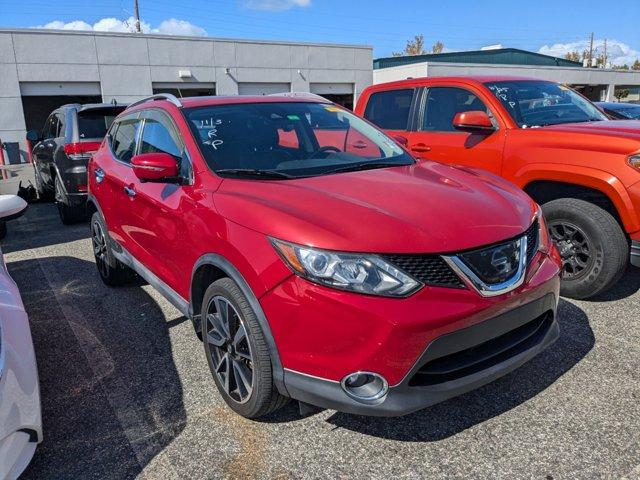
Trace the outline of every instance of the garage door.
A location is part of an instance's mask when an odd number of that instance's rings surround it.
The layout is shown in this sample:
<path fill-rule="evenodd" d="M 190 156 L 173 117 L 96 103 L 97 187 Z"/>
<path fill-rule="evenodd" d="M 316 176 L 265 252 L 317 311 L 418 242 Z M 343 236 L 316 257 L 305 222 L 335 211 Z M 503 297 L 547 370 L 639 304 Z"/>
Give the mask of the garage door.
<path fill-rule="evenodd" d="M 239 94 L 244 95 L 265 95 L 278 93 L 289 92 L 290 90 L 290 83 L 244 83 L 240 82 L 238 86 L 239 90 Z"/>
<path fill-rule="evenodd" d="M 347 83 L 310 83 L 310 92 L 320 95 L 324 95 L 333 94 L 338 95 L 353 94 L 354 90 L 353 84 Z"/>
<path fill-rule="evenodd" d="M 96 96 L 101 95 L 100 82 L 20 82 L 20 91 L 22 96 Z"/>

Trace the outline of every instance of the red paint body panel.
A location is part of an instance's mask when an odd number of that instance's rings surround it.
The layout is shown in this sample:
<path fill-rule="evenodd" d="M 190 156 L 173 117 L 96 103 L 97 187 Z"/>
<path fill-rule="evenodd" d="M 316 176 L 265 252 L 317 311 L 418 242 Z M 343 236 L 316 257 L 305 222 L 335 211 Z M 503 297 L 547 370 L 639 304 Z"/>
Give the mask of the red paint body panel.
<path fill-rule="evenodd" d="M 627 157 L 640 152 L 640 121 L 608 121 L 554 125 L 539 128 L 521 129 L 483 83 L 490 82 L 537 79 L 522 77 L 494 76 L 470 76 L 466 77 L 440 77 L 411 79 L 370 86 L 362 92 L 355 109 L 356 114 L 363 116 L 369 97 L 376 92 L 398 89 L 429 87 L 459 87 L 474 93 L 491 111 L 499 127 L 495 133 L 483 136 L 462 132 L 407 131 L 388 130 L 388 134 L 405 136 L 408 140 L 408 148 L 417 158 L 430 159 L 450 164 L 471 166 L 495 173 L 523 188 L 535 181 L 554 181 L 574 184 L 597 190 L 607 195 L 615 206 L 627 233 L 631 235 L 640 231 L 640 205 L 630 187 L 640 181 L 640 172 L 627 165 Z"/>

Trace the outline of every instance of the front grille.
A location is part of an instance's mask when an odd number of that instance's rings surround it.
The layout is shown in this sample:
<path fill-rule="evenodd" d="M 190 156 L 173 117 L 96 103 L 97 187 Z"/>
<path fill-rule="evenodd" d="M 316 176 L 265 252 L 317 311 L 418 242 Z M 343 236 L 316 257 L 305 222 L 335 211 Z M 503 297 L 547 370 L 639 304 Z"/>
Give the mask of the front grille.
<path fill-rule="evenodd" d="M 527 238 L 527 264 L 529 264 L 535 255 L 538 249 L 539 245 L 539 223 L 537 218 L 525 233 L 525 235 Z"/>
<path fill-rule="evenodd" d="M 490 368 L 533 347 L 541 341 L 547 333 L 553 322 L 553 312 L 549 311 L 544 314 L 525 324 L 490 340 L 467 349 L 436 358 L 429 361 L 419 368 L 409 382 L 409 386 L 429 386 L 455 380 Z"/>
<path fill-rule="evenodd" d="M 464 283 L 443 258 L 439 255 L 419 254 L 390 254 L 382 256 L 386 261 L 394 265 L 425 285 L 453 288 L 466 288 Z M 532 260 L 538 248 L 539 236 L 538 220 L 536 219 L 530 227 L 519 238 L 526 235 L 527 239 L 527 264 Z M 498 245 L 493 247 L 485 247 L 465 254 L 472 254 L 475 252 L 492 251 Z M 509 243 L 505 241 L 502 245 Z M 533 249 L 530 245 L 534 245 Z"/>
<path fill-rule="evenodd" d="M 436 255 L 413 255 L 393 254 L 382 256 L 385 260 L 392 264 L 422 283 L 428 285 L 453 288 L 465 288 L 464 283 L 441 257 Z"/>

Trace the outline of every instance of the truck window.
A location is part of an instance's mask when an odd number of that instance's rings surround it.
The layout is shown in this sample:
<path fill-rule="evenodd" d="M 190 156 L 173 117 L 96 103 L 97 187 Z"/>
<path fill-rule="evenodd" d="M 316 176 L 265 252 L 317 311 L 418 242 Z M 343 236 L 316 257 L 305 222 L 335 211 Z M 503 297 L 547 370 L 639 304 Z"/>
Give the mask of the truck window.
<path fill-rule="evenodd" d="M 383 129 L 394 130 L 408 130 L 408 125 L 409 117 L 414 91 L 413 89 L 402 89 L 373 93 L 369 99 L 364 114 L 365 118 Z"/>
<path fill-rule="evenodd" d="M 428 89 L 422 126 L 421 131 L 431 131 L 450 132 L 457 131 L 453 126 L 453 119 L 457 113 L 472 111 L 483 111 L 492 116 L 485 104 L 476 95 L 469 91 L 461 88 L 445 87 L 436 87 Z"/>

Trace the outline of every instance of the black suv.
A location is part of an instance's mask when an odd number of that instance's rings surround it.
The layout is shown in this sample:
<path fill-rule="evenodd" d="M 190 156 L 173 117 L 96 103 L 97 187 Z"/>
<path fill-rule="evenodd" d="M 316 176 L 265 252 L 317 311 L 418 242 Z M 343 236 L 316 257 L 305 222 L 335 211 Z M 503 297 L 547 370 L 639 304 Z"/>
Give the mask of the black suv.
<path fill-rule="evenodd" d="M 87 175 L 87 164 L 90 157 L 99 147 L 110 125 L 117 115 L 125 109 L 127 105 L 107 104 L 68 104 L 60 107 L 50 114 L 41 132 L 32 130 L 27 133 L 27 139 L 33 143 L 32 154 L 36 184 L 40 198 L 46 200 L 55 199 L 63 224 L 69 224 L 86 219 Z"/>

